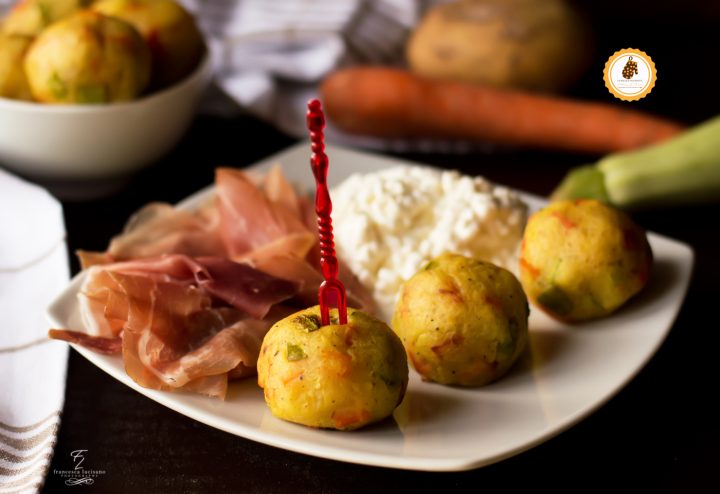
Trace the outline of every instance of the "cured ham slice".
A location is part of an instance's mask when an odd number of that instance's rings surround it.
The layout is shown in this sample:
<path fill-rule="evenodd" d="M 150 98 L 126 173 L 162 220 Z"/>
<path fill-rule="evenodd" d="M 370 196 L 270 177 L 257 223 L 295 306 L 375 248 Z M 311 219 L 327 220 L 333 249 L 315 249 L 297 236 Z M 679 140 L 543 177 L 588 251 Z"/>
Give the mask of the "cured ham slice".
<path fill-rule="evenodd" d="M 115 237 L 105 253 L 79 251 L 82 267 L 158 256 L 162 254 L 184 254 L 191 257 L 203 256 L 228 257 L 237 262 L 251 265 L 276 277 L 300 284 L 300 300 L 307 304 L 316 304 L 317 286 L 323 281 L 320 274 L 319 251 L 313 205 L 307 196 L 300 196 L 284 176 L 280 167 L 276 165 L 265 175 L 221 167 L 216 173 L 217 187 L 216 195 L 195 211 L 178 210 L 167 204 L 155 203 L 148 205 L 133 216 L 122 234 Z M 340 279 L 345 284 L 351 306 L 374 313 L 375 305 L 370 294 L 341 261 Z M 106 328 L 92 327 L 89 334 L 109 336 L 117 333 Z M 91 297 L 83 303 L 92 304 Z"/>
<path fill-rule="evenodd" d="M 227 387 L 228 374 L 241 365 L 243 369 L 254 369 L 263 337 L 274 321 L 249 318 L 241 311 L 233 308 L 214 308 L 208 296 L 195 286 L 185 286 L 129 275 L 115 274 L 116 281 L 129 292 L 128 316 L 122 339 L 122 350 L 126 373 L 139 384 L 152 389 L 193 391 L 224 399 Z"/>
<path fill-rule="evenodd" d="M 122 338 L 118 337 L 104 337 L 92 336 L 82 332 L 59 329 L 52 329 L 48 331 L 48 336 L 53 339 L 61 340 L 80 345 L 99 353 L 108 354 L 113 354 L 120 353 L 122 348 Z"/>
<path fill-rule="evenodd" d="M 290 255 L 277 254 L 270 256 L 259 256 L 253 259 L 253 266 L 260 270 L 272 275 L 301 283 L 298 297 L 304 307 L 317 304 L 318 302 L 318 290 L 319 286 L 324 280 L 322 274 L 316 269 L 308 263 L 305 259 Z"/>
<path fill-rule="evenodd" d="M 282 198 L 278 197 L 270 198 L 263 188 L 258 188 L 244 172 L 228 168 L 219 168 L 216 172 L 216 182 L 220 222 L 220 231 L 230 256 L 243 255 L 288 235 L 297 234 L 312 234 L 305 225 L 299 213 L 299 207 L 293 206 L 298 200 L 292 188 L 289 184 L 273 185 L 273 189 L 284 190 L 290 197 Z M 281 181 L 279 177 L 274 181 Z"/>
<path fill-rule="evenodd" d="M 278 254 L 273 255 L 257 256 L 247 260 L 251 265 L 260 270 L 277 277 L 297 282 L 300 288 L 295 298 L 301 302 L 303 307 L 318 304 L 318 289 L 324 279 L 318 267 L 311 264 L 308 260 L 290 255 Z M 369 313 L 375 313 L 376 305 L 372 297 L 350 270 L 340 260 L 340 279 L 346 287 L 347 302 L 349 306 L 362 310 Z"/>
<path fill-rule="evenodd" d="M 93 267 L 89 269 L 79 295 L 81 310 L 87 333 L 63 330 L 51 330 L 50 337 L 76 343 L 103 353 L 122 352 L 126 372 L 139 384 L 152 389 L 189 390 L 223 398 L 229 376 L 240 377 L 253 373 L 263 336 L 273 323 L 288 312 L 278 308 L 280 303 L 296 295 L 300 285 L 257 270 L 248 265 L 217 257 L 191 258 L 182 254 L 157 257 Z"/>
<path fill-rule="evenodd" d="M 128 222 L 122 234 L 114 237 L 105 253 L 78 252 L 83 269 L 98 264 L 177 253 L 195 257 L 200 256 L 226 256 L 226 250 L 219 231 L 220 222 L 219 213 L 214 201 L 208 201 L 196 211 L 191 212 L 177 209 L 166 203 L 151 203 L 139 210 Z"/>
<path fill-rule="evenodd" d="M 116 273 L 145 277 L 157 282 L 165 282 L 180 285 L 194 285 L 228 305 L 235 307 L 255 318 L 263 319 L 273 305 L 291 297 L 299 290 L 300 284 L 293 281 L 272 276 L 248 265 L 234 262 L 227 258 L 213 257 L 203 257 L 194 259 L 184 255 L 175 254 L 153 258 L 122 262 L 90 268 L 80 294 L 81 305 L 95 314 L 101 306 L 103 318 L 108 324 L 104 327 L 90 323 L 85 325 L 92 329 L 89 333 L 100 336 L 110 336 L 119 333 L 118 325 L 112 322 L 117 320 L 118 311 L 127 310 L 126 301 L 123 297 L 126 287 L 118 287 Z"/>
<path fill-rule="evenodd" d="M 305 259 L 317 244 L 317 238 L 308 232 L 306 233 L 297 233 L 281 237 L 272 242 L 262 246 L 242 255 L 234 256 L 233 259 L 239 262 L 246 262 L 253 265 L 266 259 L 278 256 L 292 256 L 301 259 Z"/>

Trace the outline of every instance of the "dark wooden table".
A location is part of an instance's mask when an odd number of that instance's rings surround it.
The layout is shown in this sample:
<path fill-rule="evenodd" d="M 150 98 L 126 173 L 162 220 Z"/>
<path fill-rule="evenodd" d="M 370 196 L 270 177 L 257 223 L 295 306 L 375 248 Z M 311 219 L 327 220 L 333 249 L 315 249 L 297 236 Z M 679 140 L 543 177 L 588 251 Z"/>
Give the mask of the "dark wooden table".
<path fill-rule="evenodd" d="M 687 299 L 667 340 L 640 374 L 604 407 L 571 429 L 523 454 L 481 469 L 457 473 L 428 473 L 368 467 L 315 458 L 266 446 L 213 429 L 155 403 L 112 379 L 73 351 L 70 356 L 64 414 L 51 470 L 71 469 L 70 451 L 86 448 L 86 467 L 107 471 L 93 486 L 65 487 L 58 476 L 48 476 L 45 493 L 69 489 L 111 493 L 246 492 L 252 493 L 439 492 L 561 491 L 576 492 L 720 492 L 720 428 L 718 355 L 720 346 L 717 302 L 720 204 L 647 211 L 634 216 L 647 229 L 684 241 L 696 250 L 696 268 Z M 199 118 L 180 147 L 162 161 L 136 175 L 124 189 L 112 197 L 88 203 L 64 202 L 70 248 L 103 249 L 133 211 L 151 200 L 175 202 L 213 181 L 213 170 L 218 165 L 246 166 L 296 141 L 247 115 L 229 120 L 209 117 Z M 575 91 L 579 95 L 609 101 L 600 76 L 604 61 L 614 50 L 635 45 L 652 55 L 661 74 L 653 94 L 633 107 L 665 114 L 692 124 L 718 112 L 718 65 L 705 57 L 717 46 L 717 17 L 689 19 L 685 14 L 674 15 L 667 2 L 657 2 L 666 19 L 647 25 L 643 8 L 618 13 L 602 7 L 596 20 L 600 34 L 598 63 Z M 498 182 L 545 196 L 571 166 L 593 158 L 543 152 L 503 150 L 492 154 L 460 155 L 410 155 L 404 157 L 487 177 Z M 686 91 L 685 75 L 678 68 L 689 61 L 703 67 L 692 92 Z"/>

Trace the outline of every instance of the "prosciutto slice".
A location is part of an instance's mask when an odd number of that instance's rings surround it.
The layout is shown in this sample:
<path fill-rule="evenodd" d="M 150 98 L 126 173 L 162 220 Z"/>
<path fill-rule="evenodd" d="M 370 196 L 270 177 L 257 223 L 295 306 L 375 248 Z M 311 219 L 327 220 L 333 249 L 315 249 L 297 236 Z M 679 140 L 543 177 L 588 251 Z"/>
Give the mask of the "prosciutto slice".
<path fill-rule="evenodd" d="M 164 390 L 188 390 L 222 398 L 226 392 L 229 373 L 240 366 L 245 371 L 254 368 L 263 338 L 273 321 L 253 319 L 234 308 L 213 308 L 209 296 L 194 286 L 184 286 L 166 282 L 157 282 L 149 278 L 115 273 L 115 278 L 119 285 L 129 292 L 128 315 L 122 338 L 122 350 L 126 373 L 139 384 L 148 388 Z"/>
<path fill-rule="evenodd" d="M 286 180 L 279 166 L 274 166 L 264 179 L 259 181 L 238 170 L 223 167 L 216 171 L 222 234 L 228 251 L 234 259 L 249 263 L 259 269 L 278 277 L 301 283 L 302 288 L 300 296 L 307 305 L 317 304 L 317 290 L 323 279 L 320 269 L 320 255 L 316 232 L 316 219 L 313 207 L 307 197 L 298 196 L 291 184 Z M 369 291 L 365 289 L 341 259 L 340 279 L 345 284 L 349 305 L 368 312 L 375 312 L 376 306 Z M 240 217 L 248 220 L 239 221 Z"/>
<path fill-rule="evenodd" d="M 226 256 L 227 252 L 220 235 L 220 220 L 218 210 L 214 200 L 205 203 L 198 210 L 191 212 L 177 209 L 166 203 L 151 203 L 139 210 L 128 222 L 122 234 L 114 237 L 105 253 L 99 253 L 82 251 L 78 252 L 83 270 L 93 265 L 176 253 L 191 256 Z"/>
<path fill-rule="evenodd" d="M 72 343 L 78 344 L 99 353 L 108 354 L 113 354 L 120 353 L 122 348 L 122 338 L 118 337 L 106 337 L 92 336 L 82 332 L 60 329 L 49 329 L 48 336 L 53 339 L 63 340 Z"/>
<path fill-rule="evenodd" d="M 127 287 L 119 286 L 116 274 L 124 274 L 184 286 L 196 286 L 219 301 L 243 311 L 252 317 L 260 319 L 264 318 L 272 306 L 294 296 L 301 289 L 301 283 L 278 278 L 243 264 L 237 263 L 225 258 L 206 257 L 195 259 L 182 255 L 168 255 L 155 258 L 137 260 L 90 267 L 78 297 L 81 315 L 88 335 L 109 338 L 118 337 L 125 326 L 128 309 Z"/>
<path fill-rule="evenodd" d="M 301 216 L 300 201 L 290 184 L 286 182 L 279 170 L 274 172 L 272 181 L 268 181 L 259 189 L 243 171 L 227 168 L 219 168 L 216 172 L 216 181 L 220 219 L 220 231 L 230 256 L 247 255 L 254 250 L 272 243 L 284 237 L 295 235 L 304 235 L 314 240 L 315 236 L 306 226 Z M 272 194 L 268 195 L 266 191 L 269 186 Z"/>
<path fill-rule="evenodd" d="M 247 264 L 276 277 L 300 284 L 301 300 L 308 305 L 316 303 L 317 286 L 322 282 L 314 208 L 308 197 L 300 195 L 284 176 L 280 167 L 276 166 L 264 175 L 228 168 L 219 168 L 216 172 L 216 194 L 195 211 L 179 210 L 167 204 L 151 203 L 133 216 L 121 234 L 113 238 L 107 251 L 102 253 L 78 251 L 83 269 L 98 264 L 108 264 L 169 254 L 182 254 L 195 258 L 208 256 L 229 258 L 240 263 Z M 340 279 L 345 284 L 350 305 L 370 313 L 375 311 L 375 304 L 368 290 L 360 284 L 349 269 L 341 261 Z M 91 328 L 90 334 L 103 335 L 95 328 Z"/>
<path fill-rule="evenodd" d="M 225 258 L 209 257 L 195 259 L 182 255 L 170 255 L 153 258 L 90 267 L 79 294 L 80 306 L 87 333 L 52 329 L 49 336 L 82 345 L 103 353 L 122 352 L 126 372 L 140 385 L 154 389 L 189 390 L 223 398 L 226 393 L 228 376 L 241 377 L 253 373 L 263 337 L 271 325 L 288 312 L 278 308 L 278 304 L 296 295 L 300 284 L 277 278 L 246 265 L 237 263 Z"/>

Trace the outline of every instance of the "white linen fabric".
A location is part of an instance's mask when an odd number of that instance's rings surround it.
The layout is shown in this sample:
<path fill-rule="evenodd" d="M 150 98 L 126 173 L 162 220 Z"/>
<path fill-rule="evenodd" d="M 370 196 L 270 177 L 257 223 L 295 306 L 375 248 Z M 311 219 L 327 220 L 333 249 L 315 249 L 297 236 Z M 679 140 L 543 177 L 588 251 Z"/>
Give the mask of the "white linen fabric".
<path fill-rule="evenodd" d="M 47 336 L 48 324 L 45 318 L 45 309 L 51 301 L 69 282 L 69 270 L 61 205 L 44 190 L 0 170 L 0 229 L 2 236 L 0 249 L 0 367 L 0 493 L 37 492 L 42 485 L 48 469 L 56 440 L 64 398 L 68 347 L 66 343 L 49 340 Z"/>
<path fill-rule="evenodd" d="M 335 68 L 360 64 L 402 65 L 404 58 L 404 47 L 409 31 L 417 22 L 427 2 L 412 0 L 182 0 L 188 8 L 195 13 L 210 45 L 213 55 L 217 85 L 241 107 L 296 137 L 307 137 L 305 114 L 308 100 L 318 96 L 318 83 Z M 347 135 L 328 124 L 326 134 L 333 143 L 378 147 L 404 147 L 402 143 L 389 143 L 378 140 Z M 216 103 L 207 107 L 217 111 L 222 107 Z"/>

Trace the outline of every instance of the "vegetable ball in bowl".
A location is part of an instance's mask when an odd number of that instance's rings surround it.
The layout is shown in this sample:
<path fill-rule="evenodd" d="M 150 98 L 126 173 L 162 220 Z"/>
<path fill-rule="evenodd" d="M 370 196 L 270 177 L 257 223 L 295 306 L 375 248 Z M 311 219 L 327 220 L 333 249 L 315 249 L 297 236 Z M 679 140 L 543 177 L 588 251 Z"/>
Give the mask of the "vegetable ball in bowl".
<path fill-rule="evenodd" d="M 31 37 L 37 36 L 47 27 L 55 22 L 68 16 L 88 6 L 94 0 L 21 0 L 16 3 L 2 22 L 1 31 L 6 34 L 19 35 Z"/>
<path fill-rule="evenodd" d="M 98 181 L 122 184 L 122 179 L 141 167 L 161 158 L 182 138 L 191 123 L 198 103 L 213 76 L 210 56 L 206 54 L 196 69 L 188 76 L 170 87 L 132 101 L 103 104 L 43 104 L 0 98 L 0 164 L 33 179 L 53 183 L 53 192 L 64 197 L 78 199 L 102 195 L 103 187 L 96 186 Z"/>
<path fill-rule="evenodd" d="M 81 11 L 57 22 L 42 32 L 31 46 L 25 58 L 25 71 L 34 97 L 37 101 L 47 103 L 105 103 L 132 100 L 141 94 L 149 83 L 150 69 L 150 55 L 147 45 L 132 26 L 121 20 L 89 11 Z"/>
<path fill-rule="evenodd" d="M 415 370 L 426 380 L 450 385 L 471 386 L 483 385 L 498 379 L 509 370 L 526 346 L 529 314 L 527 299 L 519 282 L 510 271 L 490 263 L 455 254 L 446 253 L 436 258 L 403 285 L 393 318 L 392 327 L 400 337 Z"/>
<path fill-rule="evenodd" d="M 190 125 L 200 98 L 212 77 L 211 57 L 203 40 L 199 41 L 200 53 L 188 53 L 183 74 L 171 84 L 160 88 L 150 86 L 152 56 L 148 43 L 131 23 L 87 9 L 93 2 L 65 0 L 26 0 L 19 9 L 41 9 L 51 5 L 59 17 L 35 38 L 5 32 L 13 26 L 12 14 L 2 22 L 0 42 L 0 161 L 2 165 L 50 187 L 57 195 L 74 199 L 96 197 L 117 184 L 122 184 L 129 173 L 160 158 L 176 144 Z M 74 13 L 60 15 L 69 9 Z"/>
<path fill-rule="evenodd" d="M 166 87 L 185 77 L 197 64 L 205 49 L 202 37 L 192 16 L 179 4 L 172 0 L 101 0 L 93 5 L 92 9 L 103 14 L 116 17 L 124 20 L 135 27 L 146 41 L 151 51 L 152 67 L 151 86 L 155 89 Z"/>
<path fill-rule="evenodd" d="M 316 306 L 292 315 L 276 323 L 265 336 L 257 363 L 259 385 L 264 389 L 265 399 L 273 414 L 282 419 L 312 427 L 351 430 L 388 417 L 402 400 L 408 383 L 408 364 L 401 342 L 388 326 L 380 321 L 358 310 L 348 308 L 348 323 L 343 325 L 333 323 L 325 326 L 321 325 L 320 308 Z"/>
<path fill-rule="evenodd" d="M 617 309 L 644 287 L 648 280 L 652 264 L 652 253 L 645 233 L 625 213 L 595 200 L 564 200 L 553 203 L 531 216 L 527 224 L 521 249 L 520 272 L 524 289 L 533 303 L 553 317 L 568 322 L 578 322 L 608 315 Z"/>
<path fill-rule="evenodd" d="M 32 40 L 31 38 L 23 36 L 0 34 L 0 97 L 5 98 L 24 100 L 31 100 L 32 96 L 23 65 L 24 56 Z"/>

